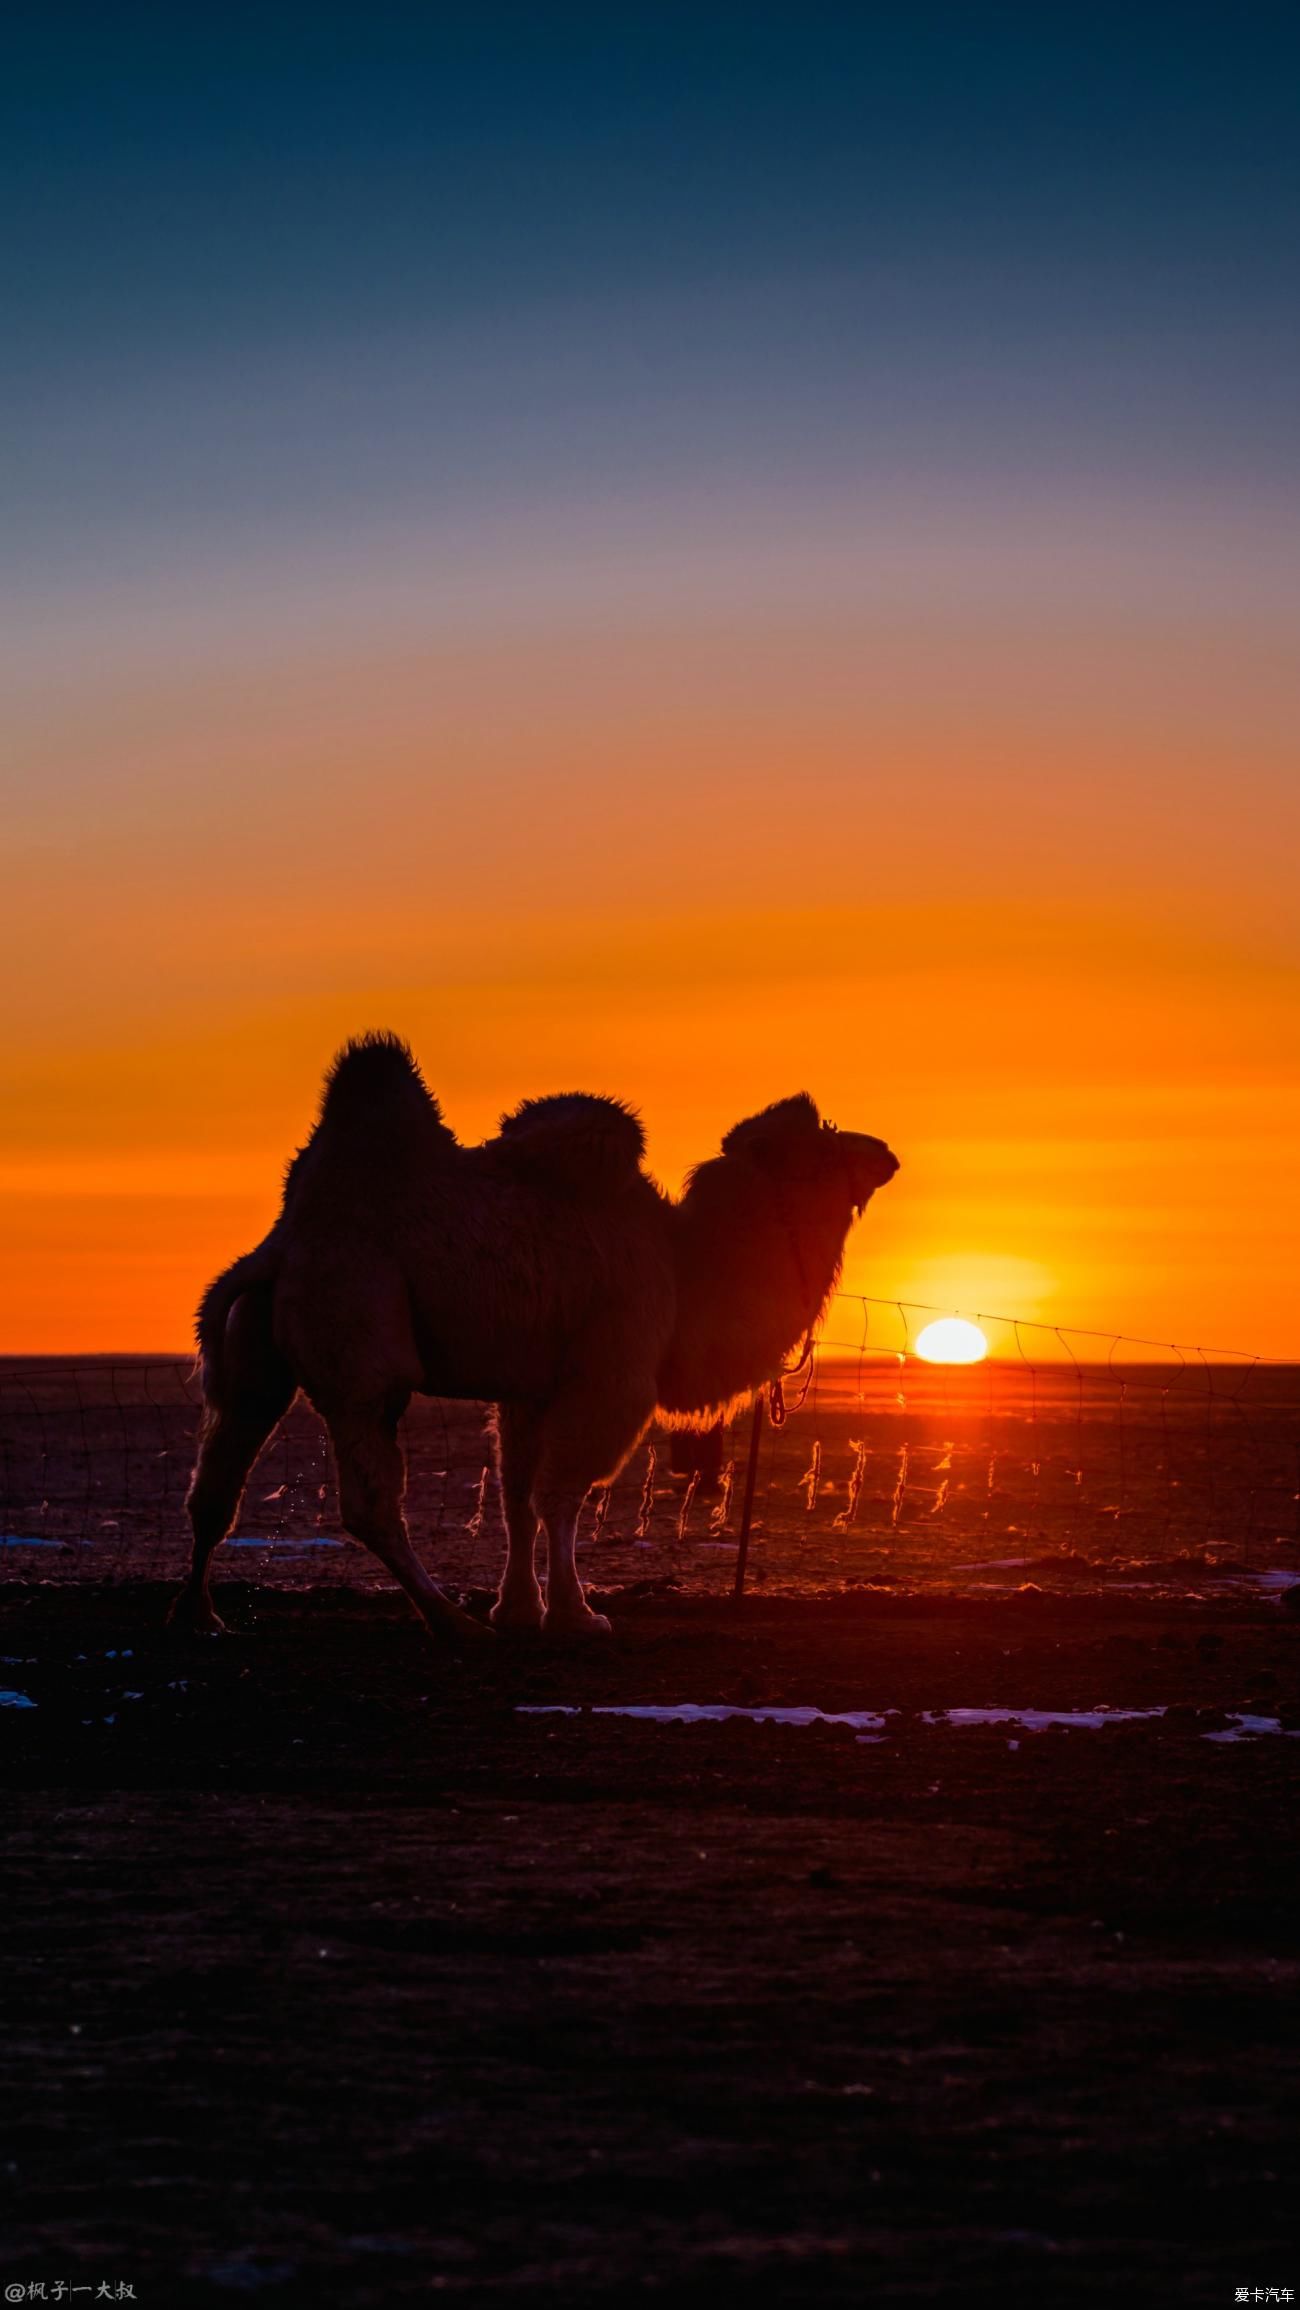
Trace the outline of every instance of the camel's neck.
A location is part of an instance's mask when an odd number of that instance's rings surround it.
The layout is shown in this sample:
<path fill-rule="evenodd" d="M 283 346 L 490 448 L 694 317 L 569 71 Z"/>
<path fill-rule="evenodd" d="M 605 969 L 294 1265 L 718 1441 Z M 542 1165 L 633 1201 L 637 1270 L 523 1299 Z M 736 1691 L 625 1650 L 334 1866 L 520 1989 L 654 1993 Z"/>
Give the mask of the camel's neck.
<path fill-rule="evenodd" d="M 701 1168 L 674 1214 L 678 1305 L 677 1329 L 660 1380 L 660 1401 L 666 1411 L 701 1414 L 722 1407 L 773 1377 L 820 1313 L 838 1273 L 852 1211 L 804 1199 L 797 1209 L 769 1179 L 720 1161 Z"/>

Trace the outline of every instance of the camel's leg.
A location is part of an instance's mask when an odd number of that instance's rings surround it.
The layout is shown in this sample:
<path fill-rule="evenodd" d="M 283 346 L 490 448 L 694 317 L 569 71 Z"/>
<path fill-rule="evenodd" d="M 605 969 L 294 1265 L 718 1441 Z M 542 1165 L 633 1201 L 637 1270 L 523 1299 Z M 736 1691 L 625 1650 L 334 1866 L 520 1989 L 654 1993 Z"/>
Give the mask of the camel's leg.
<path fill-rule="evenodd" d="M 497 1628 L 529 1631 L 542 1627 L 543 1600 L 535 1569 L 535 1546 L 539 1519 L 532 1497 L 540 1446 L 540 1422 L 536 1411 L 523 1405 L 501 1404 L 497 1413 L 497 1448 L 503 1508 L 508 1538 L 508 1552 L 497 1601 L 489 1617 Z"/>
<path fill-rule="evenodd" d="M 432 1633 L 472 1641 L 491 1641 L 490 1632 L 454 1603 L 428 1576 L 411 1547 L 402 1507 L 405 1467 L 396 1429 L 404 1404 L 391 1401 L 325 1412 L 336 1458 L 342 1519 L 346 1530 L 371 1550 L 395 1577 Z"/>
<path fill-rule="evenodd" d="M 234 1523 L 248 1476 L 260 1450 L 292 1400 L 291 1382 L 280 1399 L 252 1396 L 223 1407 L 209 1407 L 204 1414 L 197 1463 L 186 1503 L 194 1536 L 190 1575 L 171 1607 L 170 1619 L 199 1633 L 220 1633 L 224 1626 L 214 1607 L 209 1588 L 209 1566 L 213 1553 Z"/>
<path fill-rule="evenodd" d="M 271 1332 L 269 1303 L 264 1295 L 250 1292 L 237 1299 L 227 1313 L 222 1339 L 205 1382 L 210 1392 L 201 1427 L 199 1451 L 186 1503 L 194 1536 L 191 1571 L 168 1617 L 201 1633 L 219 1633 L 223 1626 L 210 1596 L 209 1570 L 212 1554 L 234 1524 L 248 1476 L 261 1448 L 293 1400 L 296 1390 L 293 1372 L 275 1347 Z"/>
<path fill-rule="evenodd" d="M 542 1625 L 548 1636 L 610 1635 L 611 1624 L 607 1616 L 595 1612 L 587 1603 L 583 1586 L 576 1567 L 576 1530 L 585 1492 L 574 1499 L 551 1499 L 544 1514 L 548 1546 L 547 1604 Z"/>
<path fill-rule="evenodd" d="M 551 1635 L 609 1634 L 610 1622 L 588 1606 L 575 1561 L 576 1528 L 582 1504 L 592 1484 L 612 1478 L 652 1418 L 655 1396 L 653 1379 L 639 1384 L 630 1376 L 612 1390 L 607 1380 L 574 1384 L 549 1407 L 544 1421 L 541 1464 L 533 1495 L 547 1534 L 548 1568 L 545 1631 Z"/>

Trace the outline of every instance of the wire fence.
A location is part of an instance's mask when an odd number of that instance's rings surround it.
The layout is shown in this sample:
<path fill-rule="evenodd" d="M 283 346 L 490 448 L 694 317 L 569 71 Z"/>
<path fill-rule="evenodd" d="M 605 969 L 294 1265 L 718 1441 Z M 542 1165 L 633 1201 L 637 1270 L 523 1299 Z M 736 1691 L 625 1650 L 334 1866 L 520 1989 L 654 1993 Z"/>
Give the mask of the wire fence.
<path fill-rule="evenodd" d="M 749 1581 L 793 1592 L 930 1580 L 1016 1585 L 1093 1578 L 1137 1582 L 1245 1573 L 1281 1584 L 1300 1563 L 1300 1366 L 1253 1356 L 979 1316 L 991 1354 L 968 1367 L 925 1362 L 916 1349 L 931 1308 L 836 1294 L 811 1357 L 750 1414 L 700 1440 L 652 1430 L 613 1485 L 590 1495 L 579 1536 L 586 1578 L 598 1586 L 732 1587 L 743 1529 Z M 197 1378 L 188 1359 L 89 1357 L 0 1360 L 0 1579 L 179 1579 L 190 1550 L 184 1507 L 201 1406 Z M 389 1585 L 379 1565 L 341 1532 L 329 1444 L 314 1412 L 299 1401 L 259 1457 L 217 1575 L 267 1582 Z M 466 1590 L 494 1586 L 505 1544 L 483 1406 L 416 1398 L 404 1421 L 408 1517 L 415 1546 L 434 1574 Z"/>

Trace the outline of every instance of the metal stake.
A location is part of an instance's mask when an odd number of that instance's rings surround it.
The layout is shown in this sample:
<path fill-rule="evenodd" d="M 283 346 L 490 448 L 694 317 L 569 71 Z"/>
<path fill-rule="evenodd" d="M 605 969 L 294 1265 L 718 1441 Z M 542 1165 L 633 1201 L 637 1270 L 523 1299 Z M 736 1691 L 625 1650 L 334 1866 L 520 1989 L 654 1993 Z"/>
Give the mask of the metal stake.
<path fill-rule="evenodd" d="M 765 1410 L 765 1392 L 760 1390 L 754 1397 L 733 1591 L 733 1603 L 740 1604 L 744 1593 L 753 1505 L 755 1494 L 760 1443 Z"/>

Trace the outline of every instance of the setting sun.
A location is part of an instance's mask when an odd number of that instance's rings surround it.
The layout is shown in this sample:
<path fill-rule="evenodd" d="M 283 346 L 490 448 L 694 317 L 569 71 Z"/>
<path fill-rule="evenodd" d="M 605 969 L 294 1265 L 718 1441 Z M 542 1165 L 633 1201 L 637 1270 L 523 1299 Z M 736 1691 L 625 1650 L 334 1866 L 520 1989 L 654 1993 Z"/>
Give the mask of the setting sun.
<path fill-rule="evenodd" d="M 915 1354 L 929 1363 L 972 1364 L 983 1360 L 988 1352 L 988 1341 L 979 1327 L 969 1320 L 954 1316 L 941 1318 L 927 1325 L 920 1333 L 915 1344 Z"/>

